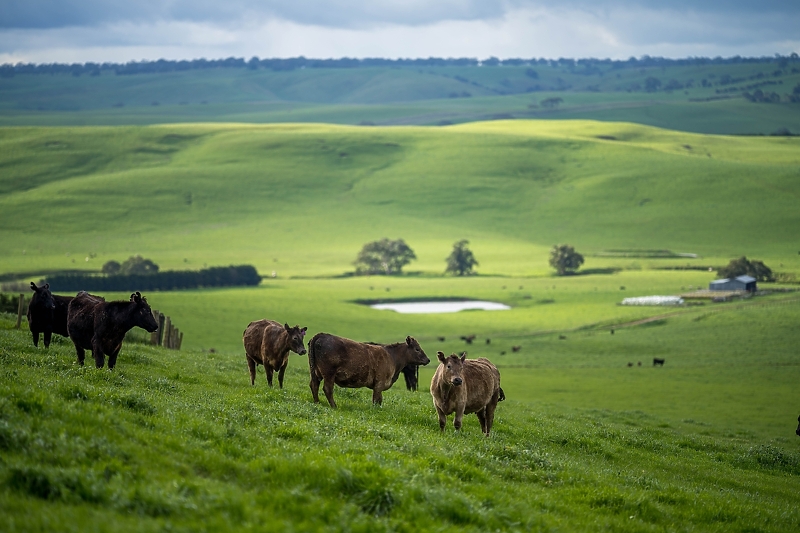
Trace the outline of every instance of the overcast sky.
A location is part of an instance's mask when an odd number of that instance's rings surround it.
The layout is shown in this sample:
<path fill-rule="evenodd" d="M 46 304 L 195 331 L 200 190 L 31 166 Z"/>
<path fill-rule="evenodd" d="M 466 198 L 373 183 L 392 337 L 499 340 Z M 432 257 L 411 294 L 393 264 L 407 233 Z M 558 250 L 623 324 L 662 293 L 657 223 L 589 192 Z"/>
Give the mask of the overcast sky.
<path fill-rule="evenodd" d="M 0 63 L 33 62 L 124 62 L 135 60 L 253 57 L 268 58 L 302 56 L 317 58 L 362 57 L 411 58 L 421 57 L 526 58 L 588 57 L 622 59 L 647 55 L 677 58 L 695 56 L 767 56 L 800 52 L 800 0 L 675 0 L 671 1 L 639 0 L 273 0 L 2 0 L 0 15 Z"/>

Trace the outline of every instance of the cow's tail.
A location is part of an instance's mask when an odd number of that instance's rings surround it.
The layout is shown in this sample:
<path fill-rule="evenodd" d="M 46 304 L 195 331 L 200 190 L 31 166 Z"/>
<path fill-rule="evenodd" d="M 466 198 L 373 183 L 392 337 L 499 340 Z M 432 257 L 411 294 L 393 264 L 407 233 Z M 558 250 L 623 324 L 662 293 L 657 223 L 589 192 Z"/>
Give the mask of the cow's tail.
<path fill-rule="evenodd" d="M 506 399 L 503 389 L 500 386 L 499 389 L 499 397 L 498 402 L 503 401 Z"/>
<path fill-rule="evenodd" d="M 319 337 L 324 333 L 318 333 L 308 342 L 308 359 L 310 372 L 313 377 L 316 372 L 316 344 Z"/>

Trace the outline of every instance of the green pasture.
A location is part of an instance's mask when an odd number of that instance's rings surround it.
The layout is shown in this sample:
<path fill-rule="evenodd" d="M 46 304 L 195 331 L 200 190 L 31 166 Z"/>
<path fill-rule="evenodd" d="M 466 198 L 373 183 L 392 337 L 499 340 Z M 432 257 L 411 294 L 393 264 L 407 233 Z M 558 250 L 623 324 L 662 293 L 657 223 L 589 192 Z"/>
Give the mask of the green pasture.
<path fill-rule="evenodd" d="M 490 356 L 500 368 L 507 400 L 499 405 L 492 437 L 482 437 L 475 416 L 468 416 L 459 435 L 449 426 L 442 435 L 425 385 L 431 370 L 421 372 L 422 391 L 410 393 L 399 383 L 385 395 L 383 408 L 371 407 L 369 390 L 336 390 L 339 410 L 311 403 L 305 357 L 293 355 L 283 390 L 267 388 L 263 374 L 251 388 L 243 355 L 188 349 L 178 352 L 127 342 L 114 372 L 76 366 L 70 341 L 58 340 L 47 350 L 33 348 L 26 332 L 13 330 L 13 318 L 7 315 L 0 330 L 0 510 L 6 531 L 186 531 L 203 530 L 334 531 L 524 531 L 790 531 L 800 526 L 796 502 L 800 472 L 800 444 L 793 433 L 797 407 L 792 385 L 797 382 L 796 324 L 800 307 L 795 297 L 693 309 L 655 325 L 618 328 L 613 336 L 604 328 L 537 336 L 496 337 L 487 348 L 479 336 L 470 354 Z M 625 366 L 627 361 L 656 355 L 667 357 L 664 368 Z M 490 353 L 514 341 L 523 345 L 522 351 L 504 356 Z M 430 356 L 437 347 L 433 340 L 422 342 Z M 427 316 L 431 328 L 448 324 Z M 446 348 L 461 348 L 448 340 Z"/>
<path fill-rule="evenodd" d="M 530 77 L 528 66 L 319 69 L 284 71 L 233 69 L 210 69 L 154 74 L 116 75 L 106 70 L 100 76 L 44 75 L 20 75 L 0 79 L 0 125 L 29 125 L 50 126 L 155 124 L 213 122 L 279 123 L 294 122 L 391 125 L 436 125 L 506 118 L 583 119 L 632 122 L 676 130 L 720 134 L 770 134 L 783 130 L 800 133 L 800 107 L 786 98 L 800 81 L 797 62 L 782 66 L 765 63 L 634 68 L 535 66 L 536 78 Z M 749 103 L 741 94 L 758 89 L 779 94 L 784 103 Z M 658 91 L 648 92 L 644 89 L 647 78 L 656 78 L 663 83 Z M 541 105 L 548 98 L 563 99 L 554 109 Z M 674 90 L 664 90 L 672 80 L 685 87 Z"/>
<path fill-rule="evenodd" d="M 30 276 L 47 270 L 98 269 L 105 261 L 142 253 L 167 270 L 249 262 L 267 277 L 274 271 L 278 279 L 340 275 L 353 270 L 352 262 L 363 243 L 385 237 L 405 239 L 419 256 L 407 271 L 440 275 L 453 241 L 469 238 L 482 275 L 548 276 L 547 252 L 555 243 L 568 242 L 588 257 L 584 268 L 714 267 L 742 254 L 761 259 L 778 271 L 800 271 L 797 204 L 800 155 L 797 139 L 708 136 L 667 131 L 637 125 L 579 121 L 498 121 L 437 128 L 409 127 L 374 128 L 308 124 L 267 125 L 215 124 L 136 127 L 10 128 L 0 129 L 0 249 L 0 271 Z M 699 257 L 670 259 L 600 257 L 605 250 L 667 250 Z"/>

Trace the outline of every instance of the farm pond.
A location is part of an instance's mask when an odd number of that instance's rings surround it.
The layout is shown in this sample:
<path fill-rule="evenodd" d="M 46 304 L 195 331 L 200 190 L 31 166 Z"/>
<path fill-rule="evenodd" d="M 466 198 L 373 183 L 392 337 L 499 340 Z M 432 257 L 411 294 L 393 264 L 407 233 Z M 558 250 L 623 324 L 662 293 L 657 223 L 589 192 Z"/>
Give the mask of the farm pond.
<path fill-rule="evenodd" d="M 382 310 L 391 310 L 399 313 L 412 314 L 452 313 L 467 310 L 483 310 L 490 311 L 507 310 L 511 307 L 501 303 L 486 301 L 471 300 L 469 301 L 421 301 L 378 303 L 370 305 L 371 308 Z"/>

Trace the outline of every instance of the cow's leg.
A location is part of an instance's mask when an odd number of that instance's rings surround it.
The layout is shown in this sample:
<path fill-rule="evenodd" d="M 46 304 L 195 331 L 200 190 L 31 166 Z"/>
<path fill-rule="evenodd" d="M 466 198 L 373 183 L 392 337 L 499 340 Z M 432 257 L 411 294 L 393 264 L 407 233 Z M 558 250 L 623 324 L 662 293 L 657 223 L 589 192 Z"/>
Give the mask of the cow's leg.
<path fill-rule="evenodd" d="M 84 366 L 85 354 L 85 350 L 76 343 L 75 342 L 75 346 L 77 355 L 77 361 L 80 366 Z"/>
<path fill-rule="evenodd" d="M 476 412 L 476 414 L 479 420 L 482 432 L 485 434 L 487 433 L 486 424 L 487 424 L 486 413 L 486 409 L 484 406 L 484 408 Z"/>
<path fill-rule="evenodd" d="M 435 405 L 436 410 L 438 415 L 440 430 L 444 431 L 446 424 L 446 415 L 444 411 L 437 405 Z"/>
<path fill-rule="evenodd" d="M 33 342 L 35 347 L 38 347 L 39 337 L 39 332 L 35 330 L 31 330 Z"/>
<path fill-rule="evenodd" d="M 52 332 L 52 328 L 46 328 L 44 331 L 43 337 L 44 343 L 45 348 L 49 348 L 49 346 L 51 342 Z"/>
<path fill-rule="evenodd" d="M 382 391 L 379 389 L 374 389 L 373 391 L 373 395 L 372 402 L 373 400 L 373 405 L 377 405 L 381 406 L 382 404 Z"/>
<path fill-rule="evenodd" d="M 255 360 L 248 355 L 246 355 L 247 362 L 250 374 L 251 386 L 253 386 L 255 380 L 257 368 L 257 364 Z"/>
<path fill-rule="evenodd" d="M 103 350 L 101 342 L 96 337 L 92 341 L 92 351 L 94 359 L 96 364 L 96 368 L 102 368 L 105 363 L 105 354 Z"/>
<path fill-rule="evenodd" d="M 288 365 L 288 357 L 286 360 L 280 368 L 278 372 L 278 376 L 279 386 L 282 390 L 283 384 L 285 371 Z"/>
<path fill-rule="evenodd" d="M 334 383 L 334 376 L 330 375 L 323 378 L 323 391 L 332 408 L 336 408 L 337 407 L 333 397 Z"/>
<path fill-rule="evenodd" d="M 272 367 L 269 363 L 265 363 L 265 368 L 268 384 L 271 388 L 273 385 L 273 373 L 274 371 Z"/>
<path fill-rule="evenodd" d="M 310 387 L 314 403 L 319 403 L 319 398 L 318 391 L 319 393 L 320 380 L 314 369 L 311 369 L 310 374 Z"/>
<path fill-rule="evenodd" d="M 459 404 L 456 408 L 454 423 L 455 430 L 460 430 L 462 426 L 462 422 L 466 405 L 464 404 Z"/>
<path fill-rule="evenodd" d="M 494 415 L 497 404 L 499 400 L 499 392 L 491 400 L 489 404 L 485 407 L 486 415 L 486 424 L 485 433 L 487 437 L 489 436 L 491 429 L 493 425 Z"/>
<path fill-rule="evenodd" d="M 109 354 L 108 365 L 109 370 L 113 370 L 115 366 L 118 354 L 121 351 L 122 343 L 121 341 L 120 344 L 115 348 L 111 354 Z"/>

